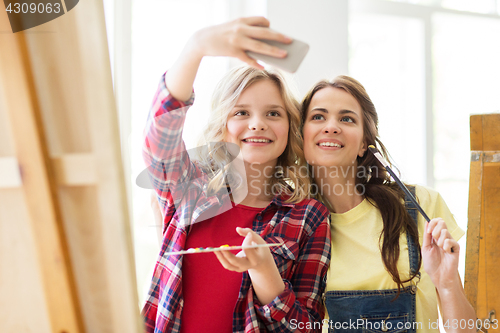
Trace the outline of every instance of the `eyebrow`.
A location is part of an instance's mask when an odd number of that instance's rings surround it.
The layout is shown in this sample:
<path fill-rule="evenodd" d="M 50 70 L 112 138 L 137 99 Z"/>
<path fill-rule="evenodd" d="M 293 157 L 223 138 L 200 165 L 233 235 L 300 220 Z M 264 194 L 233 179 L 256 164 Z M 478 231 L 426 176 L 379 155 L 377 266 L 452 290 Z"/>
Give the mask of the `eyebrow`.
<path fill-rule="evenodd" d="M 359 117 L 357 113 L 353 111 L 345 109 L 339 111 L 339 114 L 343 115 L 344 114 L 352 114 L 358 117 Z M 319 108 L 314 108 L 309 112 L 317 111 L 322 112 L 327 114 L 329 113 L 327 109 L 317 107 Z"/>
<path fill-rule="evenodd" d="M 286 109 L 283 106 L 274 104 L 267 104 L 269 105 L 265 105 L 265 107 L 270 108 L 280 108 L 284 110 Z M 246 108 L 250 106 L 249 104 L 237 104 L 239 105 L 235 105 L 234 108 Z"/>

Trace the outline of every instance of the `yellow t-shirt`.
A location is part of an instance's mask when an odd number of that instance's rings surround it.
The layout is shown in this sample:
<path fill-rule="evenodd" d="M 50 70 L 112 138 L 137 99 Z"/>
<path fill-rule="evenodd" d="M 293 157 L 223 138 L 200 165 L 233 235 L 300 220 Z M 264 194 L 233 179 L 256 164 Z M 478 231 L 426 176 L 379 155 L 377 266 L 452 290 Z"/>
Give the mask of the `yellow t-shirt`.
<path fill-rule="evenodd" d="M 379 244 L 379 239 L 383 226 L 383 222 L 379 210 L 365 199 L 359 205 L 347 212 L 340 214 L 331 213 L 332 252 L 330 267 L 328 273 L 326 290 L 373 290 L 398 288 L 386 270 L 382 260 Z M 416 319 L 418 323 L 417 333 L 439 332 L 436 324 L 438 320 L 437 295 L 433 283 L 424 270 L 422 265 L 420 271 L 422 275 L 416 296 Z M 453 238 L 457 240 L 464 235 L 464 231 L 459 227 L 444 201 L 438 192 L 422 186 L 416 186 L 416 195 L 419 203 L 430 218 L 443 218 Z M 406 233 L 400 236 L 400 256 L 398 262 L 398 270 L 402 279 L 409 278 L 409 263 Z M 418 212 L 418 226 L 421 245 L 423 240 L 425 220 Z"/>

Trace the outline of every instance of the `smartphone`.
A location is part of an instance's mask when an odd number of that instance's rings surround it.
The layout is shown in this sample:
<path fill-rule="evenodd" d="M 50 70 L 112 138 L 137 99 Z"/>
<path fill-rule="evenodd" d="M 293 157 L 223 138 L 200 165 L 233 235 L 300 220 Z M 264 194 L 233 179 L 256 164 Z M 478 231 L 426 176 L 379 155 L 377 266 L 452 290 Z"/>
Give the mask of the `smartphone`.
<path fill-rule="evenodd" d="M 287 51 L 287 56 L 284 58 L 278 58 L 249 51 L 246 52 L 249 56 L 257 60 L 260 60 L 270 65 L 274 66 L 278 68 L 292 73 L 296 72 L 300 64 L 305 57 L 309 49 L 309 45 L 306 43 L 296 39 L 294 39 L 290 44 L 286 44 L 271 40 L 259 40 L 271 45 Z"/>

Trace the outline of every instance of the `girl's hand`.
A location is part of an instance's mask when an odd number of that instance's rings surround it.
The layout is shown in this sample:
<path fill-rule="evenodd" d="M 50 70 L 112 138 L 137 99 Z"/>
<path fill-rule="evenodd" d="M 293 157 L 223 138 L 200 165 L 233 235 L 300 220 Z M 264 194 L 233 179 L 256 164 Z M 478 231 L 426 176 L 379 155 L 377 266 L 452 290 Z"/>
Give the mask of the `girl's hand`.
<path fill-rule="evenodd" d="M 223 24 L 208 27 L 198 31 L 190 38 L 178 59 L 166 74 L 165 82 L 170 94 L 175 98 L 181 101 L 187 101 L 192 95 L 193 84 L 201 62 L 204 56 L 228 56 L 237 58 L 251 66 L 260 69 L 264 69 L 256 60 L 248 56 L 244 51 L 251 51 L 280 58 L 286 57 L 286 52 L 275 47 L 262 42 L 256 39 L 266 39 L 286 43 L 290 43 L 291 39 L 269 29 L 269 21 L 263 17 L 250 17 L 248 18 L 242 18 Z"/>
<path fill-rule="evenodd" d="M 268 266 L 273 265 L 275 266 L 274 260 L 268 247 L 244 249 L 235 255 L 228 250 L 218 251 L 214 252 L 222 266 L 226 269 L 237 272 L 243 272 L 249 270 L 265 270 Z M 235 229 L 240 235 L 245 237 L 242 243 L 242 246 L 254 245 L 257 244 L 266 244 L 266 242 L 257 234 L 249 228 L 238 228 Z"/>
<path fill-rule="evenodd" d="M 268 247 L 255 248 L 242 250 L 236 256 L 229 251 L 214 252 L 224 268 L 232 271 L 241 272 L 247 271 L 252 282 L 253 289 L 259 301 L 263 304 L 268 304 L 272 301 L 285 290 L 285 285 L 280 274 L 273 257 Z M 245 238 L 242 245 L 265 244 L 263 239 L 249 228 L 236 228 L 237 232 Z"/>
<path fill-rule="evenodd" d="M 451 236 L 443 219 L 439 218 L 435 218 L 426 224 L 426 229 L 424 233 L 422 249 L 422 255 L 424 268 L 427 273 L 438 290 L 445 289 L 452 289 L 456 284 L 459 277 L 457 273 L 458 269 L 459 252 L 460 248 L 458 243 Z"/>
<path fill-rule="evenodd" d="M 213 26 L 200 30 L 192 36 L 189 42 L 191 52 L 195 52 L 201 58 L 204 56 L 228 56 L 237 58 L 251 66 L 261 69 L 263 68 L 257 61 L 247 55 L 244 51 L 251 51 L 279 58 L 286 57 L 286 51 L 280 49 L 257 40 L 262 39 L 273 40 L 288 44 L 292 39 L 269 29 L 270 22 L 265 17 L 249 17 L 247 18 L 242 18 L 222 24 Z"/>

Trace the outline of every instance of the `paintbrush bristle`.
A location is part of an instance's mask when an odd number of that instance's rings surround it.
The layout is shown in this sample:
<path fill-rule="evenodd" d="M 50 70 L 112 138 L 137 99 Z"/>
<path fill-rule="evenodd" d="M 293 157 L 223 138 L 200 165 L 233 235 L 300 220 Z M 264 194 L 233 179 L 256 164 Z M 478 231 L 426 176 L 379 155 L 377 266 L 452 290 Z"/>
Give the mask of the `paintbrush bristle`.
<path fill-rule="evenodd" d="M 369 145 L 368 148 L 372 153 L 374 153 L 378 152 L 378 149 L 373 145 Z"/>
<path fill-rule="evenodd" d="M 368 148 L 371 152 L 379 161 L 383 166 L 387 168 L 389 165 L 389 164 L 383 157 L 378 150 L 374 145 L 369 145 Z"/>

